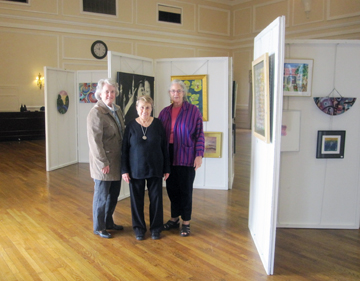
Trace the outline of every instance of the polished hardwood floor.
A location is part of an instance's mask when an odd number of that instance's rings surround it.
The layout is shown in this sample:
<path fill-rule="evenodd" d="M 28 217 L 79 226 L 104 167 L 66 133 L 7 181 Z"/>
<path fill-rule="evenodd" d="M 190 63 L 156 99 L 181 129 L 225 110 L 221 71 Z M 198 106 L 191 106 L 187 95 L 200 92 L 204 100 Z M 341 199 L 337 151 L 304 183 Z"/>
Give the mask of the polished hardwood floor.
<path fill-rule="evenodd" d="M 193 219 L 191 223 L 191 237 L 180 237 L 178 231 L 163 232 L 161 240 L 151 240 L 148 232 L 145 241 L 136 241 L 131 226 L 130 202 L 128 198 L 118 202 L 114 220 L 125 227 L 124 231 L 113 232 L 113 239 L 104 239 L 92 234 L 92 207 L 93 185 L 87 164 L 77 164 L 50 172 L 45 172 L 45 141 L 0 142 L 0 280 L 183 280 L 360 280 L 360 231 L 354 230 L 277 229 L 274 276 L 267 276 L 248 230 L 248 213 L 250 158 L 250 132 L 239 130 L 237 134 L 236 172 L 233 189 L 228 191 L 194 190 Z M 169 218 L 169 201 L 164 189 L 164 219 Z M 146 201 L 146 217 L 148 222 L 148 201 Z"/>

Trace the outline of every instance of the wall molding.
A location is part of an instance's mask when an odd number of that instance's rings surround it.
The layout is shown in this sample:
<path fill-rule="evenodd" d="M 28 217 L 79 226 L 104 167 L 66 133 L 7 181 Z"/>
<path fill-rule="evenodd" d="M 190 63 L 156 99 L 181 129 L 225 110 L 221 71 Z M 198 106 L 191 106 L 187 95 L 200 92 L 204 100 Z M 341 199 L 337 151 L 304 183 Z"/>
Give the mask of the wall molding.
<path fill-rule="evenodd" d="M 191 39 L 191 45 L 198 46 L 205 46 L 217 48 L 232 49 L 227 45 L 231 45 L 231 40 L 226 39 L 212 38 L 196 35 L 175 34 L 173 33 L 149 30 L 143 30 L 132 28 L 117 27 L 83 23 L 46 19 L 37 19 L 26 17 L 15 16 L 0 14 L 0 18 L 4 18 L 20 20 L 25 20 L 33 23 L 35 21 L 42 23 L 49 23 L 59 25 L 73 25 L 77 28 L 68 28 L 53 26 L 49 26 L 30 24 L 10 23 L 9 21 L 5 22 L 0 22 L 0 27 L 17 28 L 31 30 L 47 31 L 54 32 L 78 34 L 106 37 L 121 38 L 144 41 L 162 42 L 186 45 L 190 43 L 185 39 Z M 122 34 L 118 34 L 111 32 L 105 32 L 102 30 L 108 30 L 125 31 L 131 33 L 145 33 L 149 36 Z M 201 40 L 211 42 L 215 43 L 197 43 Z M 172 39 L 167 39 L 170 37 L 176 37 L 180 40 Z M 90 30 L 79 29 L 79 26 L 86 28 Z M 157 35 L 162 37 L 155 37 L 149 35 Z M 101 30 L 99 31 L 93 30 L 95 28 Z M 218 43 L 223 43 L 223 45 Z"/>
<path fill-rule="evenodd" d="M 198 31 L 207 34 L 219 35 L 224 36 L 230 36 L 230 29 L 231 21 L 230 17 L 231 15 L 231 11 L 229 10 L 217 8 L 209 6 L 202 5 L 198 5 L 198 27 Z M 201 30 L 200 25 L 201 15 L 201 11 L 200 11 L 202 8 L 205 9 L 217 11 L 222 12 L 226 12 L 227 16 L 227 31 L 225 34 L 223 33 L 207 31 L 208 30 Z"/>

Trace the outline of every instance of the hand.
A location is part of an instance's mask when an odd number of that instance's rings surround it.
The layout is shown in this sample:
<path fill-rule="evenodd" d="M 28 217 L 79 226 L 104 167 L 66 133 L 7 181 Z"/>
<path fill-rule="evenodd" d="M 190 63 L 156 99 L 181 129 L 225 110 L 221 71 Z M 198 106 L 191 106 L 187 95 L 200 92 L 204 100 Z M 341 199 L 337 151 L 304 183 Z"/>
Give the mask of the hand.
<path fill-rule="evenodd" d="M 195 159 L 194 163 L 195 171 L 199 168 L 201 167 L 202 161 L 202 156 L 197 156 Z"/>
<path fill-rule="evenodd" d="M 170 174 L 169 173 L 166 173 L 165 172 L 164 177 L 165 182 L 168 178 Z"/>
<path fill-rule="evenodd" d="M 129 173 L 124 173 L 126 174 L 122 174 L 122 177 L 125 182 L 129 183 L 129 182 L 131 179 L 129 175 Z"/>
<path fill-rule="evenodd" d="M 109 165 L 103 168 L 102 169 L 103 174 L 108 174 L 110 171 Z"/>

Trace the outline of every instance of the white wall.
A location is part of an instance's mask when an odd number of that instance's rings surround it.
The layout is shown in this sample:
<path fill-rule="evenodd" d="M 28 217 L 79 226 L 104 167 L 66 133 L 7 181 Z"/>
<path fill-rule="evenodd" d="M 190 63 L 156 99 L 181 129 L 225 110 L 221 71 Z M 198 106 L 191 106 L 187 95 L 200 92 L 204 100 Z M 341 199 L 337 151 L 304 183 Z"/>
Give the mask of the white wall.
<path fill-rule="evenodd" d="M 44 67 L 45 79 L 45 105 L 46 139 L 46 170 L 49 171 L 73 164 L 78 162 L 77 155 L 77 126 L 76 122 L 77 110 L 77 103 L 75 85 L 75 72 L 71 71 Z M 69 98 L 69 106 L 67 112 L 64 114 L 60 114 L 57 109 L 57 99 L 60 91 L 66 91 Z"/>
<path fill-rule="evenodd" d="M 267 53 L 274 58 L 273 76 L 273 86 L 269 89 L 273 88 L 273 96 L 270 95 L 270 115 L 272 115 L 271 124 L 272 138 L 269 144 L 252 135 L 250 188 L 249 209 L 249 228 L 254 241 L 267 274 L 273 274 L 274 268 L 275 245 L 276 233 L 276 219 L 277 215 L 280 160 L 281 127 L 282 105 L 282 78 L 284 59 L 285 21 L 285 17 L 283 16 L 276 19 L 259 34 L 254 40 L 254 60 Z"/>
<path fill-rule="evenodd" d="M 203 163 L 201 168 L 197 170 L 194 184 L 194 188 L 215 189 L 229 189 L 232 184 L 233 167 L 232 152 L 231 101 L 232 70 L 231 59 L 227 57 L 213 58 L 192 58 L 166 59 L 156 60 L 155 65 L 156 80 L 155 103 L 155 113 L 157 117 L 162 109 L 170 104 L 170 100 L 168 90 L 171 80 L 171 76 L 186 75 L 208 75 L 208 121 L 204 121 L 204 132 L 222 132 L 222 158 L 203 158 Z"/>
<path fill-rule="evenodd" d="M 77 117 L 78 133 L 78 158 L 80 163 L 89 163 L 89 149 L 87 137 L 87 116 L 92 107 L 96 104 L 94 103 L 79 103 L 79 83 L 97 83 L 101 79 L 108 78 L 108 72 L 105 70 L 101 70 L 97 71 L 77 71 L 77 80 L 76 89 L 77 97 L 78 113 Z"/>
<path fill-rule="evenodd" d="M 360 151 L 360 109 L 360 41 L 334 41 L 308 40 L 306 41 L 288 41 L 286 45 L 286 58 L 293 58 L 314 59 L 312 97 L 284 97 L 284 110 L 299 110 L 301 114 L 300 135 L 300 150 L 292 152 L 281 152 L 280 193 L 279 200 L 278 227 L 321 228 L 337 228 L 344 229 L 359 228 L 360 184 L 359 185 Z M 316 159 L 317 130 L 345 130 L 346 134 L 344 159 Z M 314 103 L 313 97 L 323 97 L 329 95 L 334 86 L 343 97 L 356 97 L 357 99 L 353 107 L 342 115 L 330 116 L 320 111 Z"/>
<path fill-rule="evenodd" d="M 122 72 L 131 73 L 148 76 L 154 76 L 153 60 L 151 59 L 125 54 L 109 51 L 108 54 L 108 76 L 117 82 L 117 72 Z M 123 199 L 130 196 L 129 184 L 122 180 L 121 181 L 121 189 L 119 199 Z"/>

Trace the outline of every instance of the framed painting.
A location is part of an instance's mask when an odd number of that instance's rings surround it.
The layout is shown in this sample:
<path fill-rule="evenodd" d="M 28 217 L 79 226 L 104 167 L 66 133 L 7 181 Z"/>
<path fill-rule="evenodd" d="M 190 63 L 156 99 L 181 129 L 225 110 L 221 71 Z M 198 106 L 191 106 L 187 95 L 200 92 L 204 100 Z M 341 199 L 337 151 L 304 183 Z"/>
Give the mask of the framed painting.
<path fill-rule="evenodd" d="M 95 95 L 97 84 L 98 83 L 79 83 L 79 99 L 80 103 L 95 103 L 97 102 L 97 98 L 96 100 Z"/>
<path fill-rule="evenodd" d="M 186 86 L 188 91 L 187 98 L 188 102 L 198 107 L 203 117 L 203 121 L 208 121 L 208 104 L 207 81 L 207 75 L 185 75 L 181 76 L 171 76 L 171 81 L 177 79 L 183 81 Z"/>
<path fill-rule="evenodd" d="M 209 158 L 221 158 L 222 137 L 222 133 L 220 132 L 204 132 L 205 138 L 205 146 L 204 157 Z"/>
<path fill-rule="evenodd" d="M 270 109 L 269 86 L 269 57 L 267 52 L 252 62 L 252 74 L 253 108 L 253 122 L 252 129 L 255 136 L 267 143 L 271 142 L 270 141 Z"/>
<path fill-rule="evenodd" d="M 317 147 L 316 158 L 339 158 L 343 159 L 344 157 L 345 139 L 345 135 L 346 131 L 343 130 L 339 131 L 329 130 L 331 131 L 318 131 L 317 142 Z"/>
<path fill-rule="evenodd" d="M 283 88 L 283 96 L 311 96 L 312 80 L 313 64 L 313 60 L 309 59 L 285 59 L 284 67 Z"/>
<path fill-rule="evenodd" d="M 62 90 L 58 95 L 57 100 L 57 109 L 60 114 L 64 114 L 68 111 L 69 105 L 69 97 L 66 91 Z"/>
<path fill-rule="evenodd" d="M 154 77 L 136 74 L 130 73 L 121 72 L 117 72 L 117 82 L 119 86 L 119 96 L 116 97 L 116 104 L 120 106 L 122 110 L 124 116 L 125 124 L 126 125 L 131 121 L 135 119 L 138 115 L 136 109 L 136 103 L 138 96 L 145 95 L 150 95 L 154 101 Z"/>

